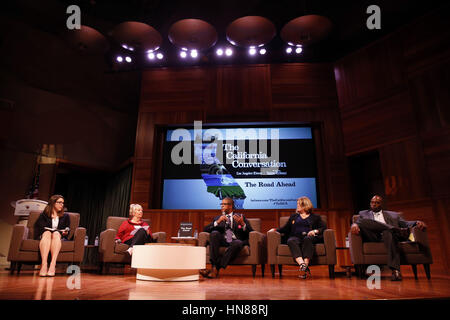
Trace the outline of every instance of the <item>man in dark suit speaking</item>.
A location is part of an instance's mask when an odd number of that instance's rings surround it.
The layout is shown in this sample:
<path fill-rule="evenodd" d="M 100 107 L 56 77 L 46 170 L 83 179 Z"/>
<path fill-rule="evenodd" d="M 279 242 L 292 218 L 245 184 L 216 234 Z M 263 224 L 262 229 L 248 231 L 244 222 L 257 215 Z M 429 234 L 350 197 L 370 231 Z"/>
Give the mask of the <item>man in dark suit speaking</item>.
<path fill-rule="evenodd" d="M 375 195 L 370 202 L 370 206 L 371 210 L 360 211 L 358 220 L 351 227 L 351 232 L 355 234 L 360 234 L 364 242 L 384 242 L 388 253 L 388 265 L 392 271 L 392 276 L 391 280 L 396 281 L 402 280 L 400 269 L 400 255 L 398 246 L 398 242 L 407 240 L 410 232 L 410 228 L 416 226 L 421 230 L 427 227 L 422 221 L 405 221 L 397 212 L 382 210 L 382 204 L 383 200 L 381 196 Z"/>
<path fill-rule="evenodd" d="M 244 216 L 233 212 L 234 207 L 234 203 L 233 199 L 227 197 L 222 200 L 221 205 L 222 215 L 215 217 L 211 223 L 203 229 L 210 234 L 209 246 L 210 250 L 210 261 L 212 266 L 211 270 L 200 270 L 201 275 L 210 278 L 214 278 L 218 277 L 221 268 L 225 269 L 230 261 L 234 259 L 245 245 L 249 245 L 249 233 L 253 230 L 250 224 Z M 220 254 L 220 247 L 227 247 L 227 248 L 223 255 Z"/>

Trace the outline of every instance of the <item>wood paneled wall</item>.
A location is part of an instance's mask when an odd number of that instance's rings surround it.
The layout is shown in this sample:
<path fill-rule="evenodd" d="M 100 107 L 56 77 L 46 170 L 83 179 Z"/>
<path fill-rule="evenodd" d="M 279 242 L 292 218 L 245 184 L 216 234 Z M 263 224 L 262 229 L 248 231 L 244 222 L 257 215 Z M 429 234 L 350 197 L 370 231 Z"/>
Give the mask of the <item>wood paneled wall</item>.
<path fill-rule="evenodd" d="M 160 189 L 158 176 L 161 152 L 158 131 L 159 126 L 179 124 L 193 124 L 193 120 L 200 120 L 205 123 L 262 121 L 267 122 L 312 122 L 319 128 L 320 134 L 316 139 L 318 150 L 319 183 L 321 202 L 321 208 L 317 209 L 330 217 L 329 226 L 336 230 L 339 245 L 344 244 L 345 235 L 348 231 L 351 212 L 349 185 L 333 69 L 332 64 L 282 64 L 280 65 L 256 65 L 176 68 L 144 71 L 142 78 L 141 98 L 137 130 L 134 170 L 131 197 L 133 203 L 141 203 L 145 211 L 145 216 L 151 219 L 153 231 L 165 230 L 169 238 L 176 235 L 179 223 L 183 221 L 191 221 L 200 232 L 218 212 L 214 210 L 160 210 L 154 204 L 155 190 Z M 293 211 L 263 210 L 243 210 L 247 217 L 261 217 L 263 233 L 277 226 L 279 215 L 288 215 Z"/>
<path fill-rule="evenodd" d="M 450 264 L 450 97 L 448 86 L 450 75 L 450 27 L 445 12 L 441 11 L 427 16 L 368 46 L 345 57 L 334 64 L 289 64 L 176 68 L 144 71 L 143 75 L 135 154 L 135 162 L 131 197 L 133 202 L 143 204 L 146 217 L 151 218 L 154 231 L 165 230 L 169 238 L 175 235 L 180 221 L 192 221 L 199 231 L 216 215 L 215 211 L 161 210 L 153 206 L 154 190 L 159 189 L 157 176 L 160 153 L 157 126 L 192 123 L 196 119 L 204 122 L 291 121 L 315 122 L 320 128 L 321 135 L 316 142 L 319 149 L 319 180 L 321 207 L 317 211 L 328 215 L 330 228 L 335 228 L 338 244 L 343 244 L 353 210 L 346 157 L 372 150 L 379 150 L 387 204 L 390 209 L 404 212 L 407 219 L 422 219 L 429 225 L 429 235 L 435 262 L 433 269 L 448 272 Z M 277 225 L 278 216 L 291 213 L 282 211 L 246 210 L 245 214 L 250 217 L 260 217 L 263 221 L 263 232 Z"/>
<path fill-rule="evenodd" d="M 335 75 L 346 155 L 354 155 L 370 150 L 379 150 L 387 204 L 390 209 L 405 212 L 407 219 L 423 219 L 429 226 L 429 234 L 435 263 L 433 267 L 447 272 L 450 268 L 450 133 L 450 23 L 444 11 L 439 11 L 424 17 L 371 45 L 349 55 L 335 63 Z"/>

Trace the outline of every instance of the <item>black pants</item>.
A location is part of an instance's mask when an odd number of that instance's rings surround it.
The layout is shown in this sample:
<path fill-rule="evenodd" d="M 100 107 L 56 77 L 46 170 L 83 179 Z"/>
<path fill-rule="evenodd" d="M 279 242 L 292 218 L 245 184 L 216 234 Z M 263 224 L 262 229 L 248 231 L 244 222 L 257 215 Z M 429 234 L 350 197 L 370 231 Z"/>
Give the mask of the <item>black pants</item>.
<path fill-rule="evenodd" d="M 294 259 L 301 257 L 304 259 L 306 258 L 311 259 L 313 255 L 314 251 L 314 243 L 317 242 L 317 238 L 308 236 L 302 238 L 300 237 L 294 236 L 290 236 L 287 241 L 287 245 L 289 246 L 291 253 Z"/>
<path fill-rule="evenodd" d="M 362 219 L 357 223 L 359 227 L 362 238 L 364 242 L 384 242 L 386 248 L 388 253 L 388 265 L 391 269 L 400 270 L 400 252 L 398 246 L 398 242 L 407 240 L 399 234 L 399 228 L 393 227 L 393 226 L 381 223 L 375 220 L 367 219 Z"/>
<path fill-rule="evenodd" d="M 218 270 L 221 268 L 225 269 L 228 265 L 239 253 L 244 246 L 248 244 L 248 240 L 242 240 L 236 239 L 229 243 L 225 240 L 224 234 L 218 231 L 213 231 L 210 235 L 209 245 L 210 255 L 210 261 L 213 267 L 215 266 Z M 228 247 L 222 257 L 220 253 L 220 247 Z"/>
<path fill-rule="evenodd" d="M 146 243 L 152 242 L 152 240 L 150 236 L 149 236 L 147 232 L 144 228 L 141 228 L 134 234 L 133 238 L 130 239 L 124 242 L 126 244 L 132 247 L 135 245 L 143 245 Z"/>

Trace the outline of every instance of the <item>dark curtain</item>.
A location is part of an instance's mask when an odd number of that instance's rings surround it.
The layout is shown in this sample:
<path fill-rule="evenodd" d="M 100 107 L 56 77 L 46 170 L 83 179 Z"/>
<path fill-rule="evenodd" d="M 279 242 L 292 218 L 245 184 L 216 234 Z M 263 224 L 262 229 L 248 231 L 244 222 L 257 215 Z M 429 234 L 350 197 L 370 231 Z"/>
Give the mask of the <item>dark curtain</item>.
<path fill-rule="evenodd" d="M 119 216 L 128 217 L 132 174 L 132 165 L 115 174 L 95 173 L 71 173 L 60 179 L 61 183 L 55 185 L 55 193 L 61 193 L 65 198 L 66 206 L 69 212 L 80 212 L 80 226 L 86 228 L 89 239 L 89 244 L 94 244 L 95 237 L 99 235 L 106 227 L 106 221 L 108 216 Z"/>

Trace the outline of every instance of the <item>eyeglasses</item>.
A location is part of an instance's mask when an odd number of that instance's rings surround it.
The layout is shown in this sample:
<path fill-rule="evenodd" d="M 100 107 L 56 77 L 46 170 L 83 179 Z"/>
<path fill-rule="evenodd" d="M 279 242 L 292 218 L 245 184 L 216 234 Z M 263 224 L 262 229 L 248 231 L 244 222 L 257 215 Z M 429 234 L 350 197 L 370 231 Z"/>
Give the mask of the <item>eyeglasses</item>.
<path fill-rule="evenodd" d="M 64 201 L 56 201 L 57 204 L 64 204 Z"/>
<path fill-rule="evenodd" d="M 228 205 L 233 205 L 230 203 L 221 203 L 221 206 Z"/>

